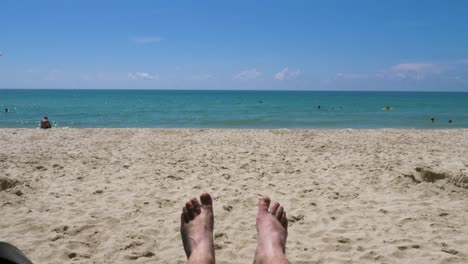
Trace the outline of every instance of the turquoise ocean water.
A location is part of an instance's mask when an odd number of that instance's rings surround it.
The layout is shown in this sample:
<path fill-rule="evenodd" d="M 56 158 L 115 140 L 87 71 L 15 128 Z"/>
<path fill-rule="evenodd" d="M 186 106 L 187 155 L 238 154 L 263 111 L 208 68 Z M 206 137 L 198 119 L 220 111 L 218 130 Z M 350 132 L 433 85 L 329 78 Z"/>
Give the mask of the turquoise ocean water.
<path fill-rule="evenodd" d="M 468 128 L 468 93 L 420 92 L 350 92 L 300 91 L 200 91 L 138 90 L 11 90 L 0 90 L 0 127 L 5 128 L 15 127 L 36 128 L 42 116 L 48 116 L 55 127 L 85 128 L 120 127 L 199 128 Z M 391 106 L 393 110 L 382 110 L 386 106 Z M 435 117 L 435 123 L 431 122 L 430 117 Z M 3 108 L 9 108 L 9 113 L 5 112 Z"/>

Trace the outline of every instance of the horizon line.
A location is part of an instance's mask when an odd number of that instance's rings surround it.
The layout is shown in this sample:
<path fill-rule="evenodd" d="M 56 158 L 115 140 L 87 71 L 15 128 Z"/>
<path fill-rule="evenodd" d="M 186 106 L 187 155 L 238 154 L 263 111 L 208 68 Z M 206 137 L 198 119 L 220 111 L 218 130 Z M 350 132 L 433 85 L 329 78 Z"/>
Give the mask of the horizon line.
<path fill-rule="evenodd" d="M 429 93 L 433 92 L 462 93 L 468 93 L 468 91 L 446 90 L 316 90 L 294 89 L 232 89 L 161 89 L 129 88 L 0 88 L 0 90 L 105 90 L 110 91 L 114 90 L 131 91 L 251 91 L 262 92 L 262 91 L 269 92 L 289 92 L 287 91 L 296 92 L 425 92 Z"/>

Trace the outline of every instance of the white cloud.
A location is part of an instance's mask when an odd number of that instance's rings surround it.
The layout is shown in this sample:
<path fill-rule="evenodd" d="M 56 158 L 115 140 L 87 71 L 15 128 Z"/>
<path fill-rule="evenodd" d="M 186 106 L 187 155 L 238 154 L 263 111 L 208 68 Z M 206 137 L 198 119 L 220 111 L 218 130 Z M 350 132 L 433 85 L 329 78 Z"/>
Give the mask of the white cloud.
<path fill-rule="evenodd" d="M 133 41 L 139 44 L 146 44 L 157 43 L 161 41 L 161 39 L 160 37 L 152 36 L 145 36 L 143 37 L 137 37 L 133 38 Z"/>
<path fill-rule="evenodd" d="M 254 68 L 255 69 L 251 69 L 242 71 L 234 76 L 233 79 L 240 80 L 249 80 L 258 78 L 258 77 L 262 74 Z"/>
<path fill-rule="evenodd" d="M 144 72 L 136 72 L 134 73 L 130 73 L 128 74 L 128 78 L 132 80 L 157 80 L 159 79 L 159 75 L 152 75 L 148 73 Z"/>
<path fill-rule="evenodd" d="M 392 71 L 399 71 L 418 72 L 432 72 L 437 70 L 438 68 L 437 64 L 431 63 L 401 63 L 403 64 L 398 64 L 391 67 Z"/>
<path fill-rule="evenodd" d="M 354 80 L 361 79 L 368 79 L 370 76 L 366 74 L 362 74 L 348 73 L 337 73 L 334 78 L 335 80 L 344 79 L 350 79 Z"/>
<path fill-rule="evenodd" d="M 193 74 L 192 79 L 198 81 L 202 81 L 209 80 L 214 78 L 214 76 L 210 74 L 204 74 L 200 75 L 194 75 Z"/>
<path fill-rule="evenodd" d="M 426 78 L 427 76 L 441 73 L 442 69 L 441 65 L 435 63 L 419 62 L 414 62 L 412 63 L 404 63 L 395 65 L 391 67 L 391 70 L 394 75 L 392 76 L 401 79 L 409 79 L 422 80 Z"/>
<path fill-rule="evenodd" d="M 288 67 L 287 67 L 282 70 L 274 75 L 274 78 L 277 80 L 283 81 L 284 80 L 290 80 L 295 79 L 299 76 L 301 72 L 298 70 L 296 70 L 290 71 Z"/>
<path fill-rule="evenodd" d="M 334 80 L 380 80 L 414 80 L 419 81 L 424 80 L 430 78 L 443 78 L 443 75 L 447 73 L 449 68 L 448 65 L 440 63 L 430 62 L 411 62 L 409 63 L 403 63 L 394 65 L 389 67 L 388 69 L 371 73 L 360 74 L 354 73 L 339 73 L 335 75 Z"/>

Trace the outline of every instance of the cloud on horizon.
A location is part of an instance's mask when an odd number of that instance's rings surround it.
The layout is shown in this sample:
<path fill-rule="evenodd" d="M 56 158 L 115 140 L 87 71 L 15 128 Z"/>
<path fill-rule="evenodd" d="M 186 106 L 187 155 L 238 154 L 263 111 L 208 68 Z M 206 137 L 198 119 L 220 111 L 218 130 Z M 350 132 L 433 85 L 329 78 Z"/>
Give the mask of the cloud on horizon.
<path fill-rule="evenodd" d="M 191 78 L 192 80 L 201 81 L 209 80 L 214 78 L 215 77 L 211 74 L 202 74 L 200 75 L 192 75 Z"/>
<path fill-rule="evenodd" d="M 403 79 L 411 79 L 422 80 L 431 75 L 440 74 L 443 70 L 443 66 L 439 64 L 434 63 L 422 62 L 414 62 L 412 63 L 404 63 L 395 65 L 391 67 L 391 71 L 396 75 L 395 77 Z"/>
<path fill-rule="evenodd" d="M 128 73 L 128 78 L 132 80 L 157 80 L 159 79 L 159 75 L 152 75 L 148 73 L 144 72 L 137 72 L 133 73 Z"/>
<path fill-rule="evenodd" d="M 468 60 L 457 60 L 459 61 L 443 62 L 409 62 L 393 65 L 384 70 L 368 73 L 339 73 L 334 76 L 333 80 L 377 80 L 400 81 L 406 80 L 421 81 L 430 79 L 453 80 L 464 81 L 464 77 L 459 75 L 464 72 L 463 67 L 468 64 Z"/>
<path fill-rule="evenodd" d="M 246 80 L 250 80 L 258 78 L 260 75 L 261 77 L 261 72 L 257 71 L 257 69 L 253 68 L 255 69 L 250 69 L 242 71 L 235 75 L 234 75 L 233 79 L 236 80 L 241 80 L 245 81 Z"/>
<path fill-rule="evenodd" d="M 285 80 L 289 80 L 296 79 L 300 74 L 301 73 L 300 70 L 296 70 L 290 71 L 288 67 L 287 67 L 282 70 L 274 75 L 274 79 L 282 81 Z"/>

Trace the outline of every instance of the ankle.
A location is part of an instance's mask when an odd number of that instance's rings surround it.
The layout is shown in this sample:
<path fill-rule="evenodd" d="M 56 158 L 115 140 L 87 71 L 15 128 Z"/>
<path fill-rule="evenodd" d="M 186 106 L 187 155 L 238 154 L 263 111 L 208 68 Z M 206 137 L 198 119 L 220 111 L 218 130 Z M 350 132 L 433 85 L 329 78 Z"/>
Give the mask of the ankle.
<path fill-rule="evenodd" d="M 192 250 L 188 263 L 215 263 L 215 255 L 213 246 L 208 243 L 200 243 Z"/>
<path fill-rule="evenodd" d="M 189 264 L 201 264 L 199 263 L 208 264 L 214 264 L 215 262 L 215 255 L 209 252 L 201 252 L 199 253 L 195 251 L 194 253 L 193 251 L 188 261 Z"/>
<path fill-rule="evenodd" d="M 269 242 L 271 243 L 261 243 L 257 244 L 257 248 L 255 254 L 255 259 L 254 263 L 282 263 L 277 261 L 285 259 L 285 251 L 281 244 L 277 243 Z"/>
<path fill-rule="evenodd" d="M 285 247 L 282 245 L 286 244 L 278 240 L 265 240 L 267 241 L 262 241 L 257 243 L 256 253 L 260 253 L 263 255 L 269 256 L 284 255 L 285 253 Z"/>
<path fill-rule="evenodd" d="M 256 254 L 254 260 L 254 264 L 262 264 L 281 263 L 288 263 L 284 254 L 280 251 L 280 252 L 276 254 L 276 253 L 272 255 L 268 255 Z"/>

